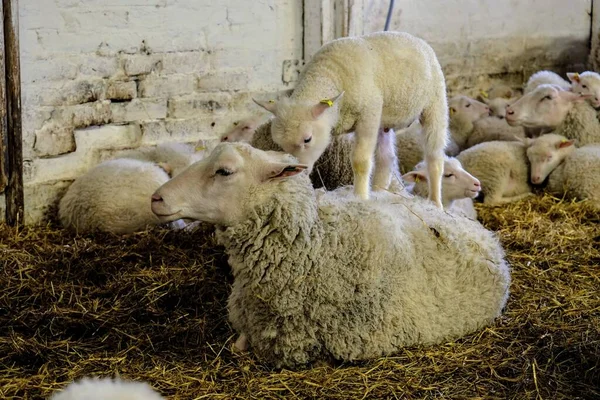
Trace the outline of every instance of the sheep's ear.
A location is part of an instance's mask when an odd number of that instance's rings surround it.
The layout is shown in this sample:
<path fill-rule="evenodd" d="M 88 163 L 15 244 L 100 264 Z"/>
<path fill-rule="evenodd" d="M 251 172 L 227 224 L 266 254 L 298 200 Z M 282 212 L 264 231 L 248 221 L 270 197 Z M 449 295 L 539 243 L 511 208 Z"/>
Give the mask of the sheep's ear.
<path fill-rule="evenodd" d="M 412 171 L 402 176 L 402 179 L 407 182 L 418 182 L 422 180 L 427 182 L 427 176 L 425 172 L 423 171 Z"/>
<path fill-rule="evenodd" d="M 568 78 L 571 82 L 572 83 L 580 83 L 580 77 L 579 73 L 574 73 L 570 72 L 566 74 Z"/>
<path fill-rule="evenodd" d="M 296 175 L 308 168 L 308 166 L 303 164 L 293 164 L 287 163 L 271 162 L 266 165 L 263 172 L 263 181 L 278 179 L 284 178 Z"/>
<path fill-rule="evenodd" d="M 532 143 L 533 139 L 525 137 L 525 138 L 522 137 L 517 135 L 513 135 L 514 140 L 518 141 L 522 143 L 526 146 L 529 147 Z"/>
<path fill-rule="evenodd" d="M 322 115 L 324 111 L 328 109 L 338 102 L 343 96 L 345 92 L 343 91 L 336 96 L 330 99 L 322 99 L 319 103 L 312 107 L 311 113 L 314 119 L 318 118 Z"/>
<path fill-rule="evenodd" d="M 592 94 L 581 94 L 570 91 L 559 90 L 557 94 L 567 101 L 576 102 L 581 102 L 594 97 L 594 95 Z"/>
<path fill-rule="evenodd" d="M 564 148 L 574 145 L 575 141 L 576 140 L 573 139 L 569 140 L 563 140 L 555 145 L 557 149 Z"/>
<path fill-rule="evenodd" d="M 257 100 L 253 98 L 253 100 L 256 104 L 275 115 L 276 113 L 276 105 L 275 101 L 271 100 L 267 102 L 262 102 Z"/>

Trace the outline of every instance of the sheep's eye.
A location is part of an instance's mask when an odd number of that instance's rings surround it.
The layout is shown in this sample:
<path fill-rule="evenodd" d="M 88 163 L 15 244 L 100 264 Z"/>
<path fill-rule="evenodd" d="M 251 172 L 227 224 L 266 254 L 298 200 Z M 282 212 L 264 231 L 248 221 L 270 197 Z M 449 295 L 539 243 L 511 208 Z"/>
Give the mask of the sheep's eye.
<path fill-rule="evenodd" d="M 223 168 L 216 170 L 216 175 L 227 176 L 231 175 L 234 172 L 232 172 L 227 169 Z"/>
<path fill-rule="evenodd" d="M 444 175 L 445 178 L 449 178 L 455 175 L 452 173 L 448 173 L 450 174 L 444 174 Z"/>
<path fill-rule="evenodd" d="M 587 85 L 582 85 L 582 88 L 586 89 L 587 87 Z"/>
<path fill-rule="evenodd" d="M 308 143 L 311 142 L 312 138 L 312 136 L 306 139 L 304 139 L 304 143 Z"/>
<path fill-rule="evenodd" d="M 546 96 L 541 100 L 552 100 L 552 96 L 550 95 L 548 95 Z"/>
<path fill-rule="evenodd" d="M 469 103 L 468 104 L 467 103 L 465 107 L 468 108 L 472 105 Z"/>

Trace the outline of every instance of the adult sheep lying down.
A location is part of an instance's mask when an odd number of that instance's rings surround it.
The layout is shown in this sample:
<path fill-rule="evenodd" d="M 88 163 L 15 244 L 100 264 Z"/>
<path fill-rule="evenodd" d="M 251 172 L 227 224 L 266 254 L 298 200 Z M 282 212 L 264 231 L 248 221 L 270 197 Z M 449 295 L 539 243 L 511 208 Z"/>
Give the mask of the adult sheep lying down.
<path fill-rule="evenodd" d="M 317 199 L 305 168 L 288 154 L 261 151 L 243 143 L 220 143 L 206 159 L 196 163 L 158 189 L 152 197 L 152 210 L 164 222 L 188 218 L 217 224 L 217 237 L 226 249 L 235 280 L 228 304 L 230 321 L 240 336 L 235 345 L 242 349 L 249 345 L 258 356 L 278 367 L 292 367 L 329 357 L 341 360 L 363 360 L 390 354 L 408 345 L 437 343 L 472 332 L 490 323 L 499 315 L 507 300 L 510 276 L 503 250 L 494 234 L 483 228 L 478 222 L 446 213 L 425 199 L 407 199 L 381 191 L 369 201 L 362 201 L 353 195 L 341 195 L 336 191 L 324 193 Z"/>

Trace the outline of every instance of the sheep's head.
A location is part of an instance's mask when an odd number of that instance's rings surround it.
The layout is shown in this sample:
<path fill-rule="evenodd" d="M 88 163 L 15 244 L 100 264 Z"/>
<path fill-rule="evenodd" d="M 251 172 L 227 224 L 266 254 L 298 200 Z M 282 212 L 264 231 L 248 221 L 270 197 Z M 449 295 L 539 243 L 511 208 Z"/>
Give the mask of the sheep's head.
<path fill-rule="evenodd" d="M 456 158 L 446 157 L 444 164 L 444 169 L 442 181 L 442 194 L 444 206 L 448 206 L 452 201 L 466 198 L 476 198 L 481 188 L 480 181 L 465 170 Z M 408 173 L 402 176 L 403 180 L 407 182 L 415 182 L 414 193 L 424 197 L 428 195 L 428 177 L 425 163 L 421 162 L 415 166 L 415 170 Z"/>
<path fill-rule="evenodd" d="M 524 142 L 527 147 L 527 156 L 531 165 L 531 175 L 530 179 L 533 184 L 541 184 L 554 169 L 575 149 L 574 140 L 569 140 L 563 136 L 555 134 L 546 134 L 534 139 L 525 139 Z"/>
<path fill-rule="evenodd" d="M 569 91 L 565 91 L 558 86 L 553 84 L 542 84 L 532 91 L 528 93 L 511 105 L 506 108 L 506 119 L 509 125 L 514 126 L 523 126 L 527 128 L 546 128 L 553 129 L 562 123 L 575 103 L 583 101 L 591 97 L 591 95 L 582 95 Z"/>
<path fill-rule="evenodd" d="M 299 161 L 312 167 L 328 146 L 331 139 L 331 130 L 337 122 L 339 115 L 339 103 L 344 93 L 342 92 L 332 99 L 325 99 L 317 103 L 298 102 L 286 97 L 278 102 L 261 102 L 253 100 L 259 105 L 275 115 L 272 122 L 271 131 L 273 141 L 279 145 L 283 150 L 295 156 Z"/>
<path fill-rule="evenodd" d="M 516 99 L 508 98 L 498 97 L 493 99 L 484 101 L 488 106 L 490 110 L 490 115 L 500 119 L 504 119 L 506 115 L 506 108 L 510 105 L 516 101 Z"/>
<path fill-rule="evenodd" d="M 255 132 L 265 118 L 259 117 L 249 117 L 241 120 L 234 124 L 234 127 L 221 136 L 221 141 L 226 142 L 241 142 L 250 143 L 252 140 Z"/>
<path fill-rule="evenodd" d="M 450 119 L 459 119 L 472 122 L 489 115 L 490 110 L 488 106 L 481 102 L 463 95 L 452 97 L 448 102 Z"/>
<path fill-rule="evenodd" d="M 595 108 L 600 107 L 600 74 L 591 71 L 587 71 L 580 74 L 578 73 L 566 73 L 571 83 L 571 89 L 573 92 L 585 95 L 590 95 L 590 104 Z"/>
<path fill-rule="evenodd" d="M 151 202 L 152 210 L 164 223 L 183 218 L 230 226 L 243 220 L 251 208 L 265 199 L 263 198 L 268 191 L 260 189 L 283 179 L 298 174 L 308 167 L 299 163 L 289 154 L 278 152 L 267 152 L 256 149 L 245 143 L 219 143 L 208 157 L 194 164 L 162 186 L 152 195 Z"/>

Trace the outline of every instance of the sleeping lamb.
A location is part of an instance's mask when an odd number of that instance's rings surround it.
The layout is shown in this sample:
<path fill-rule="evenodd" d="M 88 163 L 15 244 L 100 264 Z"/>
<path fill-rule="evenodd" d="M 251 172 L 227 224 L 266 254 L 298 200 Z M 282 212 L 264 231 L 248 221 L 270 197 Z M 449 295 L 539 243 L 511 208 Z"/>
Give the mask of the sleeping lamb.
<path fill-rule="evenodd" d="M 228 301 L 229 319 L 240 336 L 236 344 L 239 349 L 250 345 L 258 356 L 279 367 L 292 367 L 330 357 L 341 360 L 365 360 L 393 353 L 406 345 L 438 343 L 465 335 L 491 323 L 500 315 L 509 294 L 510 272 L 497 237 L 476 221 L 444 212 L 425 199 L 403 197 L 381 191 L 368 202 L 353 196 L 338 196 L 337 191 L 322 193 L 318 199 L 303 166 L 288 154 L 262 151 L 242 143 L 220 143 L 206 159 L 196 163 L 157 190 L 152 197 L 152 210 L 164 222 L 188 218 L 217 224 L 217 238 L 225 247 L 234 276 L 232 291 Z"/>

